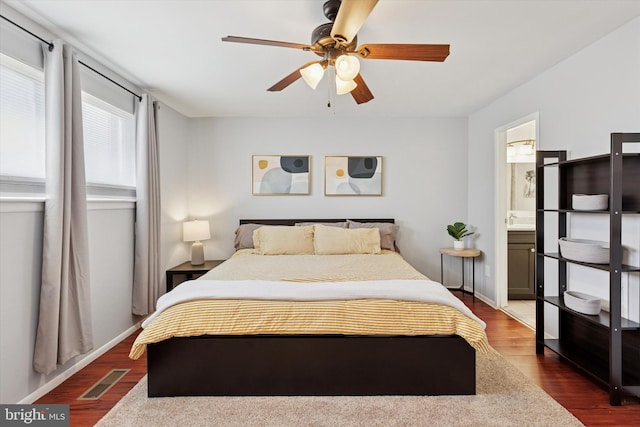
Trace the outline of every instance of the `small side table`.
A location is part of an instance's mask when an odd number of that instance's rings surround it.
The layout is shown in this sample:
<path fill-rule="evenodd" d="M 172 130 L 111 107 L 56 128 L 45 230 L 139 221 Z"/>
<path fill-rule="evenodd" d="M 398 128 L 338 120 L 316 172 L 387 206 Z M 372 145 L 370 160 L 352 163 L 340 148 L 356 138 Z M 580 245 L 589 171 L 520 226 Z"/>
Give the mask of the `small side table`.
<path fill-rule="evenodd" d="M 186 277 L 183 281 L 195 279 L 193 278 L 206 273 L 210 270 L 216 267 L 226 260 L 209 260 L 201 265 L 192 265 L 190 261 L 187 261 L 181 264 L 166 270 L 166 290 L 167 292 L 171 291 L 174 287 L 173 279 L 175 275 L 182 275 Z"/>
<path fill-rule="evenodd" d="M 471 294 L 475 303 L 475 258 L 481 254 L 481 250 L 470 248 L 466 249 L 440 248 L 441 260 L 441 282 L 444 286 L 443 279 L 443 259 L 444 255 L 455 257 L 460 257 L 462 262 L 462 284 L 457 288 L 447 288 L 453 291 L 459 291 L 463 293 Z M 465 258 L 472 258 L 472 291 L 470 292 L 464 288 L 465 283 L 464 264 Z"/>

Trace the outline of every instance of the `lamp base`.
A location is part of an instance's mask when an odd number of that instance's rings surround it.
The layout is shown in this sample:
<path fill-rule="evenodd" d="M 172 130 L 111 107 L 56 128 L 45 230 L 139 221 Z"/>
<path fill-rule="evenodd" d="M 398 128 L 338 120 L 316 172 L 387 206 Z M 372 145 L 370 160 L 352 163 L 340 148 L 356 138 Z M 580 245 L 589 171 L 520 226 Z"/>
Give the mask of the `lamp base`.
<path fill-rule="evenodd" d="M 192 244 L 191 255 L 191 264 L 194 265 L 203 265 L 204 263 L 204 256 L 203 245 L 200 241 L 196 241 Z"/>

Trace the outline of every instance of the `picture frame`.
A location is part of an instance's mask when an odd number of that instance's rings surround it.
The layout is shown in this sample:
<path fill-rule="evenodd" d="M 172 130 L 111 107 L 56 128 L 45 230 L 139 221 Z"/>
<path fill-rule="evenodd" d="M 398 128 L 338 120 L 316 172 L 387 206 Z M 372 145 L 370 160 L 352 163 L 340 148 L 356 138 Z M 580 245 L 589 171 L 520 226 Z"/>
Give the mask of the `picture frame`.
<path fill-rule="evenodd" d="M 307 155 L 252 155 L 252 195 L 310 195 L 310 165 L 311 156 Z"/>
<path fill-rule="evenodd" d="M 383 156 L 325 156 L 324 161 L 324 188 L 325 196 L 382 196 L 382 181 L 383 175 L 382 164 Z"/>

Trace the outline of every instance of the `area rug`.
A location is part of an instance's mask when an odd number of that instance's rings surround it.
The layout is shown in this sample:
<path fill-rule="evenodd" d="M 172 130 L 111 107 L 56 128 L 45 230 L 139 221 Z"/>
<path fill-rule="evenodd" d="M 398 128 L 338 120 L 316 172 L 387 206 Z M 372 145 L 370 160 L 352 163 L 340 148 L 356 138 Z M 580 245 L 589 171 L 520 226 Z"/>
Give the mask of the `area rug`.
<path fill-rule="evenodd" d="M 477 354 L 477 394 L 473 396 L 383 396 L 359 397 L 192 397 L 148 398 L 146 394 L 147 384 L 145 377 L 98 423 L 98 427 L 150 426 L 367 426 L 583 426 L 576 418 L 495 351 L 491 349 L 488 355 Z"/>

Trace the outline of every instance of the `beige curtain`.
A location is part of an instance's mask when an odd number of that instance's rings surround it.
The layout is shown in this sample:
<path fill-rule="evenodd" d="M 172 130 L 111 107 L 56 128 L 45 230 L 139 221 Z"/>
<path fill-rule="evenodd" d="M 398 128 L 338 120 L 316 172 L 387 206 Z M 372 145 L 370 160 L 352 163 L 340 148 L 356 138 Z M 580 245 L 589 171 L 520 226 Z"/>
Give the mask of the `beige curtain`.
<path fill-rule="evenodd" d="M 88 230 L 80 81 L 78 60 L 70 47 L 56 40 L 52 51 L 45 50 L 46 142 L 46 199 L 45 203 L 42 272 L 39 313 L 33 365 L 37 372 L 48 374 L 77 355 L 85 353 L 93 348 L 89 280 Z"/>
<path fill-rule="evenodd" d="M 136 207 L 134 282 L 132 300 L 132 313 L 136 315 L 146 315 L 152 313 L 155 309 L 157 300 L 160 295 L 161 276 L 160 259 L 160 198 L 159 153 L 157 135 L 156 114 L 157 104 L 148 94 L 144 94 L 138 107 L 137 116 L 136 189 L 137 200 Z"/>

